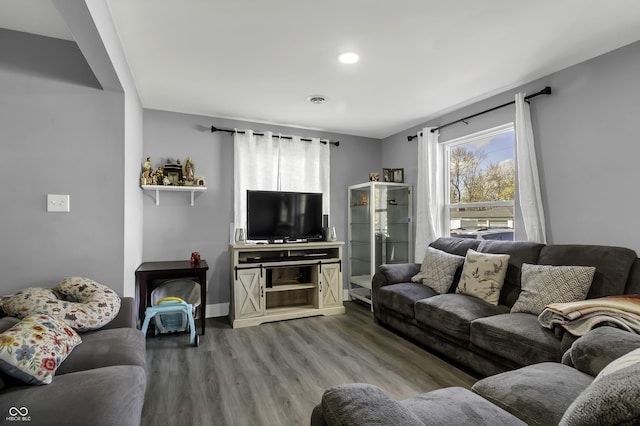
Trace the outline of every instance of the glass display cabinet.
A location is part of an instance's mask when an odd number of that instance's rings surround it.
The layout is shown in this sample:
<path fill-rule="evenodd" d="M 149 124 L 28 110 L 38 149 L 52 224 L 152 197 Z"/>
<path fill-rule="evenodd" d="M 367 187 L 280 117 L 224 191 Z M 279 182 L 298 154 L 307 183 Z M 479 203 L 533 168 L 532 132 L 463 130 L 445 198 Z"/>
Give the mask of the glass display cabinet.
<path fill-rule="evenodd" d="M 349 271 L 348 289 L 350 298 L 371 304 L 371 279 L 381 264 L 407 263 L 412 261 L 412 231 L 411 226 L 412 204 L 411 185 L 398 183 L 370 182 L 349 186 L 348 239 Z"/>

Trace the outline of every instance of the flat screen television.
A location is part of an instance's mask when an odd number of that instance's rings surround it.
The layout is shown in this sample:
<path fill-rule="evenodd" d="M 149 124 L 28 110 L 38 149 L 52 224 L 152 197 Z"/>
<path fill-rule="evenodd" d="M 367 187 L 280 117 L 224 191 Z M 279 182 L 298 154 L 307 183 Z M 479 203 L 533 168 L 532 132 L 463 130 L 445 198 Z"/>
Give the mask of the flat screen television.
<path fill-rule="evenodd" d="M 292 192 L 247 190 L 247 238 L 251 240 L 268 241 L 272 242 L 281 240 L 285 241 L 296 240 L 317 241 L 322 240 L 322 193 L 312 193 Z"/>

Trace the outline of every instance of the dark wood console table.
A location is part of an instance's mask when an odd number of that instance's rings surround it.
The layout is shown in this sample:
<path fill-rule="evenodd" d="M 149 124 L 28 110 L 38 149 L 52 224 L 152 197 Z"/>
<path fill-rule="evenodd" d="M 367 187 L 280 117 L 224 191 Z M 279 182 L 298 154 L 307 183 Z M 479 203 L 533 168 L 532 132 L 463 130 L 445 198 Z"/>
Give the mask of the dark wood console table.
<path fill-rule="evenodd" d="M 160 280 L 180 278 L 193 278 L 200 284 L 201 300 L 200 310 L 201 322 L 201 334 L 204 335 L 205 331 L 206 307 L 206 273 L 209 268 L 206 260 L 201 260 L 199 264 L 192 265 L 189 260 L 183 261 L 169 261 L 147 262 L 142 263 L 135 271 L 136 278 L 139 286 L 138 291 L 139 308 L 138 313 L 138 320 L 143 321 L 146 307 L 150 305 L 151 295 L 151 291 L 157 286 L 152 282 L 155 280 Z"/>

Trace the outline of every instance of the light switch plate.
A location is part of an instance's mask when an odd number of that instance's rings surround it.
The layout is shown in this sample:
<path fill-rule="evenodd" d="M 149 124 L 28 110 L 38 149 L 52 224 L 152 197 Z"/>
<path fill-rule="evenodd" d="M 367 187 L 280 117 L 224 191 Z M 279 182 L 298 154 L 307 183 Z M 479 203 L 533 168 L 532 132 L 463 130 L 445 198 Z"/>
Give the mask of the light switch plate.
<path fill-rule="evenodd" d="M 64 195 L 54 194 L 47 194 L 47 212 L 70 212 L 70 197 L 68 194 Z"/>

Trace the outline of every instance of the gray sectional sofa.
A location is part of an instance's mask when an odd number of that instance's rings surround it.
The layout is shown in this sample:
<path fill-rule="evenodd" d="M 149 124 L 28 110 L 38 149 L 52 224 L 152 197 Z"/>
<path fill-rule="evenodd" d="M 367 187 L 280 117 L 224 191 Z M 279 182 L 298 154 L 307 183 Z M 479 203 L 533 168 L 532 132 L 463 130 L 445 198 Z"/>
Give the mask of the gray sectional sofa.
<path fill-rule="evenodd" d="M 368 384 L 347 384 L 328 389 L 311 415 L 311 426 L 358 425 L 518 425 L 635 425 L 640 424 L 640 354 L 629 353 L 640 348 L 640 335 L 609 327 L 600 327 L 576 340 L 563 358 L 563 363 L 545 362 L 488 377 L 477 382 L 471 390 L 455 387 L 436 390 L 401 401 L 396 400 L 384 390 Z M 617 371 L 611 368 L 616 363 Z"/>
<path fill-rule="evenodd" d="M 134 298 L 122 298 L 120 310 L 116 318 L 100 330 L 81 333 L 82 343 L 74 348 L 58 369 L 52 383 L 45 385 L 27 385 L 0 372 L 0 419 L 7 417 L 7 424 L 22 424 L 26 421 L 31 425 L 140 425 L 147 382 L 146 373 L 146 340 L 135 324 Z M 0 332 L 7 330 L 18 322 L 16 318 L 5 317 L 0 319 Z"/>
<path fill-rule="evenodd" d="M 376 321 L 399 332 L 483 376 L 491 375 L 533 364 L 547 362 L 560 362 L 562 355 L 576 339 L 569 334 L 556 335 L 552 330 L 541 327 L 535 314 L 510 311 L 521 291 L 520 282 L 522 264 L 595 266 L 596 270 L 587 298 L 634 293 L 640 293 L 640 261 L 634 251 L 627 248 L 590 245 L 546 245 L 527 242 L 489 241 L 449 238 L 440 238 L 429 246 L 464 257 L 468 249 L 484 253 L 510 254 L 505 281 L 497 306 L 471 296 L 454 293 L 460 277 L 460 267 L 447 294 L 438 294 L 427 286 L 410 281 L 420 269 L 420 264 L 391 264 L 382 266 L 372 279 L 372 297 L 374 314 Z"/>

